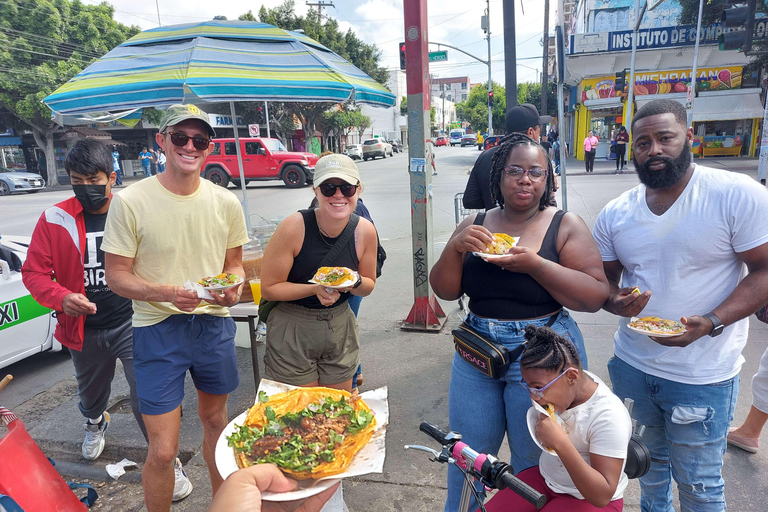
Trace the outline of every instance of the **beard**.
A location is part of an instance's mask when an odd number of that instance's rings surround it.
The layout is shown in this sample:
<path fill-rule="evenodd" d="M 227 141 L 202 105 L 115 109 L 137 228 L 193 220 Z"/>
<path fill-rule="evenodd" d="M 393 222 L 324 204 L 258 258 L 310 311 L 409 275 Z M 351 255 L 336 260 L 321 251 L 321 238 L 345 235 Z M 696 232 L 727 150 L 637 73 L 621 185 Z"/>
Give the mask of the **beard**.
<path fill-rule="evenodd" d="M 670 187 L 682 179 L 691 163 L 691 147 L 690 142 L 686 140 L 684 147 L 679 155 L 675 158 L 657 157 L 650 157 L 644 164 L 640 164 L 633 154 L 632 160 L 635 166 L 640 182 L 652 189 L 665 188 Z M 657 171 L 649 169 L 649 165 L 661 162 L 666 164 L 664 168 Z"/>

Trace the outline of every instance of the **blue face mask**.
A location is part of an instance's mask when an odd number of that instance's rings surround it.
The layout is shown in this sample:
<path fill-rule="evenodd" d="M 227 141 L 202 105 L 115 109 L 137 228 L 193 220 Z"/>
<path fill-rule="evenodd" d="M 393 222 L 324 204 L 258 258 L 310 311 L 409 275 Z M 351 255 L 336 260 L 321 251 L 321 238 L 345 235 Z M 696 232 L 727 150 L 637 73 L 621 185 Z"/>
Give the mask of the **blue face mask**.
<path fill-rule="evenodd" d="M 86 185 L 74 185 L 72 186 L 75 196 L 86 211 L 92 212 L 100 210 L 107 202 L 109 198 L 106 195 L 106 185 L 95 185 L 90 184 Z"/>

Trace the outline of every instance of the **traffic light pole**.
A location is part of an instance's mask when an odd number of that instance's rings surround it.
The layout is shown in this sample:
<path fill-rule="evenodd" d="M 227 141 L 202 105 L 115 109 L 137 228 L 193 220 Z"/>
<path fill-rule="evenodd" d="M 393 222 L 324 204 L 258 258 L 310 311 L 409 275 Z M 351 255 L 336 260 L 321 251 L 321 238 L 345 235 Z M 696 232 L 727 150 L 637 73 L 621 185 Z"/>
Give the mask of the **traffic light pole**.
<path fill-rule="evenodd" d="M 486 0 L 486 23 L 487 29 L 486 33 L 488 57 L 487 63 L 488 69 L 488 91 L 492 91 L 491 55 L 491 40 L 490 17 L 490 0 Z M 488 102 L 488 129 L 487 133 L 489 137 L 493 135 L 492 118 L 492 110 L 493 106 L 489 99 Z"/>
<path fill-rule="evenodd" d="M 404 0 L 404 22 L 408 118 L 408 173 L 410 181 L 414 303 L 401 329 L 438 333 L 447 319 L 429 286 L 429 274 L 434 259 L 432 223 L 432 182 L 433 166 L 430 127 L 430 80 L 428 56 L 428 35 L 427 0 Z"/>
<path fill-rule="evenodd" d="M 647 3 L 645 0 L 641 0 L 636 3 L 636 21 L 633 33 L 630 69 L 630 74 L 628 86 L 629 90 L 628 95 L 627 117 L 625 126 L 631 138 L 631 130 L 634 105 L 635 65 L 636 61 L 637 41 L 639 37 L 638 33 L 642 18 L 645 13 L 647 7 Z M 642 2 L 642 10 L 640 5 Z"/>
<path fill-rule="evenodd" d="M 691 78 L 691 83 L 689 87 L 688 93 L 690 100 L 687 106 L 687 126 L 692 128 L 693 118 L 693 107 L 696 96 L 696 80 L 698 69 L 698 56 L 700 40 L 701 26 L 703 7 L 704 0 L 699 0 L 699 6 L 697 28 L 694 52 L 694 57 Z"/>

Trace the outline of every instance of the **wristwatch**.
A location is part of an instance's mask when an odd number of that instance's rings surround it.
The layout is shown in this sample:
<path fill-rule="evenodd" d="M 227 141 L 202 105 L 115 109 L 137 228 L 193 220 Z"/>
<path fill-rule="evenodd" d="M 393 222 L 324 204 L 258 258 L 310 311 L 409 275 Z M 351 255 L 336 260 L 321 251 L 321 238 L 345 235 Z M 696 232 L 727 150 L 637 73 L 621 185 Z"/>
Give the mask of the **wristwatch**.
<path fill-rule="evenodd" d="M 713 328 L 709 334 L 712 338 L 719 335 L 724 331 L 724 326 L 719 319 L 714 313 L 711 312 L 703 315 L 702 316 L 710 320 L 713 324 Z"/>
<path fill-rule="evenodd" d="M 362 283 L 362 278 L 359 274 L 357 280 L 353 286 L 355 289 L 359 287 Z"/>

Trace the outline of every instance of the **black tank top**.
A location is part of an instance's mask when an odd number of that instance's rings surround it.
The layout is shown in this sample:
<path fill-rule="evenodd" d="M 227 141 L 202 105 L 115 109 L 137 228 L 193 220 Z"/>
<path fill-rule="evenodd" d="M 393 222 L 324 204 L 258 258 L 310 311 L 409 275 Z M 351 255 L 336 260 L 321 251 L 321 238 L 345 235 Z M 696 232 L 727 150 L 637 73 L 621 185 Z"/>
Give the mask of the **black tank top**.
<path fill-rule="evenodd" d="M 327 238 L 322 236 L 316 221 L 314 209 L 299 210 L 303 217 L 305 232 L 303 243 L 300 252 L 294 259 L 293 265 L 289 273 L 288 282 L 306 284 L 312 279 L 324 258 L 338 238 Z M 359 263 L 356 252 L 355 243 L 356 235 L 353 235 L 336 258 L 329 266 L 342 266 L 357 270 Z M 326 309 L 326 306 L 322 305 L 316 295 L 314 295 L 290 302 L 312 309 Z M 350 293 L 341 293 L 338 301 L 333 306 L 341 304 L 349 298 Z"/>
<path fill-rule="evenodd" d="M 539 283 L 528 274 L 507 271 L 498 266 L 470 253 L 463 264 L 462 290 L 470 298 L 469 307 L 472 312 L 482 317 L 509 320 L 517 320 L 535 318 L 557 311 L 562 307 Z M 559 229 L 564 212 L 560 210 L 555 214 L 545 235 L 538 253 L 542 258 L 558 263 L 559 259 L 556 242 Z M 483 225 L 485 213 L 479 213 L 474 224 Z"/>

